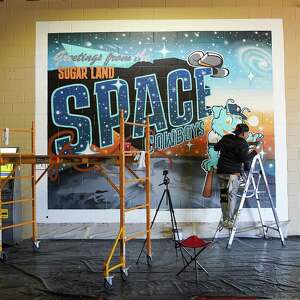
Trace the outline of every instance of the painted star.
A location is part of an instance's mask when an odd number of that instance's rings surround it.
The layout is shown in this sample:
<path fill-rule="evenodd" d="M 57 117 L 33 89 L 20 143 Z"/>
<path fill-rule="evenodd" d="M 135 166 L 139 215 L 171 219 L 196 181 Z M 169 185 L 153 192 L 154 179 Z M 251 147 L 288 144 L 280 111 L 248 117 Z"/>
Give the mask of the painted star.
<path fill-rule="evenodd" d="M 189 148 L 189 152 L 191 149 L 191 148 L 194 144 L 193 145 L 190 141 L 185 145 Z"/>
<path fill-rule="evenodd" d="M 170 52 L 171 51 L 167 50 L 166 46 L 165 48 L 165 43 L 163 47 L 159 52 L 164 56 L 165 58 L 166 54 Z"/>
<path fill-rule="evenodd" d="M 265 154 L 266 154 L 263 149 L 258 153 L 261 155 L 262 159 L 263 159 Z"/>
<path fill-rule="evenodd" d="M 250 81 L 252 81 L 254 77 L 254 74 L 250 72 L 249 71 L 248 77 Z"/>
<path fill-rule="evenodd" d="M 116 87 L 118 90 L 118 92 L 120 88 L 123 84 L 120 82 L 119 77 L 116 81 L 116 83 L 112 85 L 116 86 Z"/>

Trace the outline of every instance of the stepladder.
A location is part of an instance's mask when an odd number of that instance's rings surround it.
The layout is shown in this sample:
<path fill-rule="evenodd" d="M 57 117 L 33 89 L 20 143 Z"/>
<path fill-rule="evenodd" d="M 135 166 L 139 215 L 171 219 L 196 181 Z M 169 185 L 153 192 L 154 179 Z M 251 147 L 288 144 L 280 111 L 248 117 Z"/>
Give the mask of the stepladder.
<path fill-rule="evenodd" d="M 263 238 L 267 238 L 269 229 L 277 231 L 283 247 L 287 244 L 282 231 L 270 188 L 265 171 L 261 155 L 257 154 L 253 159 L 251 165 L 250 170 L 241 172 L 240 181 L 240 186 L 238 194 L 236 195 L 240 200 L 237 205 L 233 219 L 232 228 L 228 228 L 229 232 L 229 237 L 227 245 L 227 248 L 231 248 L 236 234 L 240 231 L 244 231 L 261 228 Z M 254 228 L 238 228 L 239 222 L 241 218 L 241 213 L 245 207 L 246 201 L 256 201 L 260 225 Z M 273 225 L 268 225 L 264 220 L 262 206 L 262 201 L 267 201 L 268 203 L 267 207 L 271 209 L 272 213 Z M 224 229 L 222 217 L 216 229 L 213 240 L 218 239 L 218 233 Z"/>

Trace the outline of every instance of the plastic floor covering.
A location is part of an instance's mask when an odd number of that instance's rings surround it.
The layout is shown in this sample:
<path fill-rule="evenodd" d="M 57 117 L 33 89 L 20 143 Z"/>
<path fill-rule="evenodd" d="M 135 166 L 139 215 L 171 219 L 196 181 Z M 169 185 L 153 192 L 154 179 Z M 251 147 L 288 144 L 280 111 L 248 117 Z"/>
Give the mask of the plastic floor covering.
<path fill-rule="evenodd" d="M 175 275 L 183 266 L 181 256 L 176 256 L 174 244 L 171 240 L 153 240 L 153 255 L 151 267 L 147 266 L 144 254 L 137 266 L 135 262 L 141 248 L 143 241 L 139 240 L 132 241 L 127 244 L 127 263 L 131 266 L 127 280 L 123 283 L 119 271 L 114 272 L 113 287 L 109 290 L 104 289 L 102 270 L 103 262 L 110 250 L 113 241 L 103 240 L 42 240 L 39 251 L 33 253 L 31 241 L 25 241 L 16 246 L 8 248 L 8 261 L 0 264 L 0 300 L 49 299 L 187 299 L 199 300 L 208 299 L 283 299 L 300 298 L 300 237 L 290 237 L 287 242 L 287 247 L 282 247 L 279 239 L 264 240 L 260 239 L 235 239 L 231 249 L 226 249 L 227 239 L 221 239 L 200 254 L 200 262 L 209 272 L 208 277 L 203 271 L 199 271 L 199 279 L 196 284 L 194 269 L 190 268 L 179 276 Z"/>

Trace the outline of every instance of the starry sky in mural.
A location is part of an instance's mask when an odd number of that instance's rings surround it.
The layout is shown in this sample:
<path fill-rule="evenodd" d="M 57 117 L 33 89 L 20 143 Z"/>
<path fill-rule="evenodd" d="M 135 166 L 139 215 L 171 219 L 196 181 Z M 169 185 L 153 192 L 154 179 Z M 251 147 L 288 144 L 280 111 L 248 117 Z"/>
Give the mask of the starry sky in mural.
<path fill-rule="evenodd" d="M 186 60 L 189 54 L 195 51 L 210 51 L 220 53 L 224 58 L 224 67 L 229 69 L 231 75 L 219 81 L 208 79 L 207 83 L 213 88 L 216 85 L 231 89 L 231 85 L 237 84 L 241 87 L 248 87 L 255 80 L 255 88 L 262 88 L 271 87 L 272 83 L 272 33 L 269 31 L 210 31 L 203 32 L 195 31 L 181 32 L 122 32 L 100 33 L 57 33 L 49 34 L 48 41 L 49 48 L 48 63 L 49 70 L 55 69 L 61 67 L 73 66 L 72 62 L 63 61 L 57 64 L 54 59 L 57 54 L 65 50 L 63 44 L 78 46 L 88 49 L 118 53 L 124 55 L 139 56 L 141 60 L 151 62 L 156 59 L 175 58 Z"/>

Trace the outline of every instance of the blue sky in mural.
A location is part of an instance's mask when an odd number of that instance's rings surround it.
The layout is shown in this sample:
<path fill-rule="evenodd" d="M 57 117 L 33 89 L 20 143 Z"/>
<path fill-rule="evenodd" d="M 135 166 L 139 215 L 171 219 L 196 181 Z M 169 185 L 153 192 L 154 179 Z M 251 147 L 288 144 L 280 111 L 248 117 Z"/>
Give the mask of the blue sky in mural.
<path fill-rule="evenodd" d="M 230 89 L 234 86 L 241 88 L 264 89 L 272 89 L 272 40 L 270 31 L 208 31 L 204 32 L 198 31 L 191 31 L 187 32 L 131 32 L 55 33 L 49 34 L 48 39 L 48 69 L 53 70 L 58 68 L 74 66 L 101 66 L 130 67 L 136 61 L 148 61 L 152 62 L 157 59 L 176 58 L 186 60 L 189 54 L 195 51 L 201 51 L 205 52 L 209 51 L 216 52 L 222 55 L 224 59 L 223 67 L 229 69 L 229 76 L 219 79 L 211 78 L 207 78 L 207 82 L 212 88 L 216 86 Z M 118 65 L 113 65 L 113 61 L 109 61 L 107 58 L 109 54 L 118 55 L 124 59 L 123 63 L 118 62 Z M 95 61 L 86 61 L 85 59 L 88 55 L 93 56 Z M 77 57 L 77 62 L 72 61 L 70 57 Z M 131 57 L 131 63 L 127 62 Z"/>

